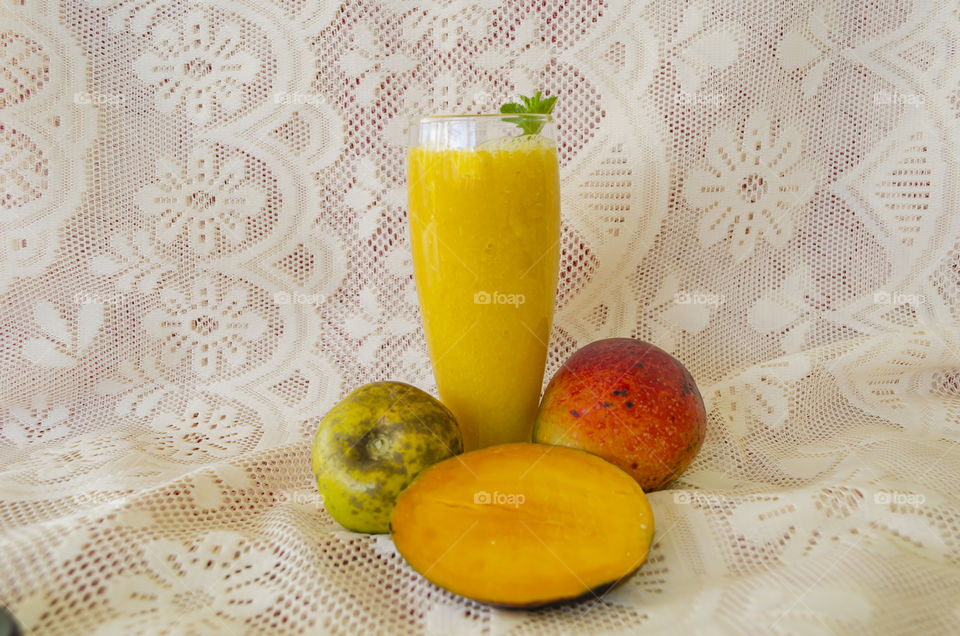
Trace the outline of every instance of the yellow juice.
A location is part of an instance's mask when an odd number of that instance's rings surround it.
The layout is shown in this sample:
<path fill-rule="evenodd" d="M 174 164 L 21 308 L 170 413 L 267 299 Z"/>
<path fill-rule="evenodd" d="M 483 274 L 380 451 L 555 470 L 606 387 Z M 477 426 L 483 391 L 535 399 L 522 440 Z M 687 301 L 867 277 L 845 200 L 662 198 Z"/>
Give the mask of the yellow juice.
<path fill-rule="evenodd" d="M 433 149 L 428 146 L 411 147 L 408 156 L 408 186 L 411 241 L 417 289 L 429 350 L 441 400 L 454 412 L 463 433 L 466 450 L 502 443 L 529 440 L 540 396 L 557 286 L 560 225 L 558 159 L 554 142 L 537 134 L 509 139 L 495 140 L 471 149 Z"/>

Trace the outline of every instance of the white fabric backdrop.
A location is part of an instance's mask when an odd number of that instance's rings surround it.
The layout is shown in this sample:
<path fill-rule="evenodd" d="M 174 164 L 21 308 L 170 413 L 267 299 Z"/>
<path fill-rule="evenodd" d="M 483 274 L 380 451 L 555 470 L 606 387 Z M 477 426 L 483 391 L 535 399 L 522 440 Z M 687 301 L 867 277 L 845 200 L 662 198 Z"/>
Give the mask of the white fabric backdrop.
<path fill-rule="evenodd" d="M 954 631 L 960 618 L 960 324 L 960 50 L 960 6 L 948 1 L 609 0 L 556 3 L 482 0 L 320 2 L 311 1 L 23 0 L 0 7 L 0 313 L 0 598 L 34 634 L 483 633 L 932 633 Z M 537 87 L 559 96 L 564 225 L 559 303 L 548 374 L 577 347 L 608 335 L 650 340 L 681 358 L 697 380 L 709 409 L 708 437 L 695 463 L 671 490 L 651 494 L 658 530 L 649 560 L 635 576 L 603 598 L 536 612 L 492 610 L 434 588 L 405 565 L 388 538 L 346 533 L 318 505 L 309 465 L 310 441 L 322 413 L 356 384 L 391 377 L 435 391 L 419 321 L 407 241 L 403 160 L 406 120 L 411 114 L 486 110 Z"/>

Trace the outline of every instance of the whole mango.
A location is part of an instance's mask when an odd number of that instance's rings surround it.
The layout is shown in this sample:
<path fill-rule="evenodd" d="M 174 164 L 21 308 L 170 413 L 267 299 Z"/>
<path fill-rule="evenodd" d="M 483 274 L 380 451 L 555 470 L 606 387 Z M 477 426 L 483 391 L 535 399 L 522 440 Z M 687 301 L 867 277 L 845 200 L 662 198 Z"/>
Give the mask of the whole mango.
<path fill-rule="evenodd" d="M 388 381 L 367 384 L 355 389 L 329 411 L 319 424 L 312 447 L 312 466 L 326 509 L 344 527 L 357 532 L 384 533 L 389 532 L 389 520 L 396 498 L 424 469 L 462 452 L 463 444 L 460 430 L 452 413 L 440 402 L 420 389 L 401 382 Z"/>
<path fill-rule="evenodd" d="M 652 344 L 629 338 L 611 338 L 590 343 L 573 354 L 557 372 L 545 390 L 534 427 L 534 442 L 566 446 L 592 452 L 615 464 L 633 476 L 645 492 L 661 489 L 682 473 L 692 462 L 705 437 L 706 415 L 701 395 L 690 373 L 677 359 Z"/>

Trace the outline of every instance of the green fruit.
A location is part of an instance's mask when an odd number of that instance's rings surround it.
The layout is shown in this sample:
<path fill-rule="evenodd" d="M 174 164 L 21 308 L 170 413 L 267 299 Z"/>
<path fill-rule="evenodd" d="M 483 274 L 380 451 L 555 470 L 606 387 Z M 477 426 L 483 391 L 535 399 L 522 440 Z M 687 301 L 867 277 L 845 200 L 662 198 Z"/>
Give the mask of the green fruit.
<path fill-rule="evenodd" d="M 390 381 L 366 384 L 354 390 L 330 410 L 320 423 L 314 439 L 312 454 L 312 467 L 327 510 L 344 527 L 357 532 L 384 533 L 389 532 L 389 520 L 396 498 L 425 468 L 462 452 L 463 446 L 460 429 L 452 413 L 436 399 L 418 388 L 399 382 Z"/>

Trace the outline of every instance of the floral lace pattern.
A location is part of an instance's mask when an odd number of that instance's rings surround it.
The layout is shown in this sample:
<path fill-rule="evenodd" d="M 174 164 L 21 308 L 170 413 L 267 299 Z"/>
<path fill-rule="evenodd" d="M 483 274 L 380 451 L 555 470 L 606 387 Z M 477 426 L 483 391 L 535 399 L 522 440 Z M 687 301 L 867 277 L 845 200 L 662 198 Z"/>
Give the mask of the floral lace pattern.
<path fill-rule="evenodd" d="M 113 585 L 111 600 L 132 614 L 131 618 L 110 622 L 101 627 L 101 633 L 111 633 L 145 631 L 144 624 L 161 621 L 164 613 L 171 612 L 176 618 L 156 633 L 212 633 L 243 628 L 244 620 L 265 611 L 273 601 L 263 587 L 271 567 L 265 562 L 270 558 L 265 554 L 256 558 L 261 551 L 240 534 L 219 531 L 209 533 L 189 548 L 177 542 L 158 540 L 147 543 L 143 547 L 147 570 L 144 574 L 124 577 Z"/>
<path fill-rule="evenodd" d="M 167 160 L 160 161 L 158 173 L 159 181 L 142 189 L 136 198 L 143 213 L 157 218 L 156 234 L 159 241 L 166 244 L 179 242 L 207 258 L 214 252 L 220 253 L 229 252 L 248 238 L 250 217 L 261 213 L 266 200 L 265 194 L 246 181 L 243 157 L 236 154 L 229 160 L 210 146 L 200 146 L 183 166 Z"/>
<path fill-rule="evenodd" d="M 730 252 L 737 260 L 743 260 L 753 254 L 758 240 L 765 239 L 778 248 L 786 246 L 794 236 L 797 211 L 811 195 L 812 174 L 801 165 L 801 134 L 795 129 L 784 130 L 775 138 L 766 114 L 759 111 L 746 120 L 741 138 L 723 128 L 718 128 L 708 141 L 706 157 L 708 168 L 691 171 L 685 182 L 684 194 L 691 205 L 704 211 L 700 228 L 700 241 L 707 247 L 728 239 Z"/>
<path fill-rule="evenodd" d="M 154 88 L 158 106 L 166 112 L 182 104 L 189 118 L 198 123 L 206 123 L 218 110 L 232 115 L 242 104 L 242 89 L 245 82 L 257 73 L 261 62 L 241 47 L 242 36 L 236 24 L 216 25 L 212 16 L 199 10 L 192 10 L 184 19 L 182 29 L 176 30 L 165 24 L 157 26 L 152 39 L 152 49 L 137 60 L 133 66 L 142 79 Z"/>
<path fill-rule="evenodd" d="M 209 277 L 205 276 L 180 289 L 172 285 L 161 291 L 161 306 L 144 315 L 144 327 L 159 346 L 161 365 L 170 373 L 181 364 L 187 364 L 198 379 L 208 381 L 220 375 L 236 371 L 257 358 L 253 356 L 255 347 L 263 340 L 269 324 L 258 305 L 252 301 L 250 290 L 223 277 Z"/>

